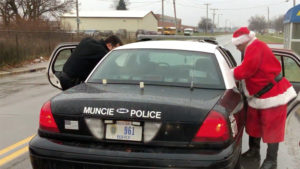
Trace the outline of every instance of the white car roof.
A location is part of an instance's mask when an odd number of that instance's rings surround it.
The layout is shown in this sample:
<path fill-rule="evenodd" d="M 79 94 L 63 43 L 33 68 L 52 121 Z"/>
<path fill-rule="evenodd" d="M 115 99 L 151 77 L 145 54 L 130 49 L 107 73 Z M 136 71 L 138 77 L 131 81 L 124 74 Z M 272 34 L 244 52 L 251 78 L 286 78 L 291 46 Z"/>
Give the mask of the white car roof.
<path fill-rule="evenodd" d="M 129 49 L 168 49 L 179 50 L 196 51 L 210 53 L 214 53 L 217 47 L 217 45 L 212 44 L 203 42 L 193 41 L 187 41 L 165 40 L 167 41 L 162 40 L 160 41 L 149 41 L 137 42 L 124 45 L 117 48 L 114 50 Z"/>

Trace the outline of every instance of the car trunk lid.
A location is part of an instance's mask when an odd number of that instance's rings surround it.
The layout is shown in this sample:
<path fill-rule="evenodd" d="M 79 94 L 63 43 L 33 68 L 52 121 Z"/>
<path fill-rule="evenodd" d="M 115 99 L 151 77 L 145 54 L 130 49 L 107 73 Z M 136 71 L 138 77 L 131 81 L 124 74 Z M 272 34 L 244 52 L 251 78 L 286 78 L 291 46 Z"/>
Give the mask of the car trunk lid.
<path fill-rule="evenodd" d="M 88 84 L 83 84 L 63 93 L 52 100 L 52 109 L 53 115 L 58 124 L 60 131 L 64 133 L 70 133 L 80 135 L 91 135 L 101 141 L 116 141 L 120 142 L 127 141 L 132 141 L 135 143 L 159 145 L 172 145 L 181 146 L 188 145 L 192 140 L 199 127 L 224 92 L 224 90 L 200 89 L 193 89 L 180 87 L 160 86 L 146 86 L 142 91 L 138 86 L 132 85 L 116 84 L 112 85 Z M 129 133 L 137 132 L 142 135 L 132 139 L 120 138 Z M 77 120 L 78 126 L 78 130 L 67 129 L 66 126 L 71 126 L 71 123 L 76 123 Z M 118 133 L 119 128 L 123 133 L 118 139 L 117 136 L 111 136 L 112 133 Z"/>

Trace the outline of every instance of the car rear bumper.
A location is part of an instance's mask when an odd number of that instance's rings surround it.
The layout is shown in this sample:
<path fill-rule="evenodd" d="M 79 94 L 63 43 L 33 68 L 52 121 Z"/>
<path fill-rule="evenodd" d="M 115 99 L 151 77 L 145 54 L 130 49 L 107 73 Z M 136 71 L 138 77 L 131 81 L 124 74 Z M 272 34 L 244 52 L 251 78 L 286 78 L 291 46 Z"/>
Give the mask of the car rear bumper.
<path fill-rule="evenodd" d="M 103 147 L 91 146 L 87 147 L 66 145 L 60 142 L 51 141 L 47 139 L 36 136 L 30 143 L 30 156 L 33 169 L 47 169 L 54 168 L 58 169 L 73 168 L 71 169 L 83 168 L 87 169 L 92 168 L 142 168 L 146 169 L 159 168 L 192 168 L 215 169 L 221 168 L 226 169 L 234 168 L 240 153 L 240 146 L 234 145 L 230 145 L 225 149 L 217 153 L 202 152 L 194 153 L 184 153 L 181 151 L 176 152 L 172 151 L 172 153 L 165 150 L 161 153 L 140 151 L 132 152 L 131 150 L 123 151 L 112 150 Z"/>

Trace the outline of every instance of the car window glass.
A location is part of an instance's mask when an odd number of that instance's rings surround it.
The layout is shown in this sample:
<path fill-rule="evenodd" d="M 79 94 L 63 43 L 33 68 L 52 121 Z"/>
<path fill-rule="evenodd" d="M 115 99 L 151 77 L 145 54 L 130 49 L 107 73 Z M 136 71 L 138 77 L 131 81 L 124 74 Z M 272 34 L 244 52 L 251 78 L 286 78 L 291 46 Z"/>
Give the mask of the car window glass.
<path fill-rule="evenodd" d="M 230 51 L 224 48 L 221 48 L 220 46 L 219 51 L 224 57 L 230 68 L 236 67 L 237 65 L 236 61 L 235 61 L 233 56 L 232 55 Z"/>
<path fill-rule="evenodd" d="M 282 56 L 275 55 L 275 56 L 280 63 L 282 67 L 282 60 L 281 61 L 282 57 Z M 279 73 L 283 76 L 286 76 L 284 75 L 283 75 L 283 71 L 282 71 Z M 283 69 L 284 68 L 282 68 L 282 69 Z"/>
<path fill-rule="evenodd" d="M 103 79 L 107 79 L 108 82 L 133 83 L 144 82 L 147 84 L 178 85 L 191 86 L 191 82 L 196 87 L 198 86 L 212 88 L 224 88 L 224 84 L 218 64 L 214 54 L 186 51 L 145 49 L 144 49 L 136 50 L 117 50 L 110 53 L 94 72 L 88 82 L 102 82 Z"/>
<path fill-rule="evenodd" d="M 58 72 L 56 71 L 61 72 L 63 68 L 63 66 L 71 55 L 72 51 L 71 49 L 65 49 L 61 51 L 58 54 L 54 64 L 54 71 L 56 72 Z"/>
<path fill-rule="evenodd" d="M 125 64 L 128 59 L 128 53 L 123 53 L 125 54 L 121 54 L 115 61 L 118 66 L 122 67 L 127 66 Z"/>
<path fill-rule="evenodd" d="M 284 68 L 285 76 L 289 81 L 294 82 L 300 82 L 300 70 L 298 64 L 292 59 L 288 57 L 284 57 L 283 59 L 284 63 Z"/>

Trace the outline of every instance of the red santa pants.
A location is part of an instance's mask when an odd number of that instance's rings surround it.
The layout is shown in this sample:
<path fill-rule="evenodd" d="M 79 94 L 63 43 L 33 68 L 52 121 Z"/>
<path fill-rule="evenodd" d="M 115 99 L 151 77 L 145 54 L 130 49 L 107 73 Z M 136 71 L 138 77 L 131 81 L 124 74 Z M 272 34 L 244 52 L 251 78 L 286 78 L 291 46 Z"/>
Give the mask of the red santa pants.
<path fill-rule="evenodd" d="M 248 109 L 247 114 L 246 127 L 246 131 L 250 136 L 255 137 L 262 137 L 264 143 L 278 143 L 284 141 L 285 127 L 286 118 L 287 114 L 287 105 L 283 105 L 281 106 L 275 107 L 267 109 L 256 109 L 249 106 Z"/>

